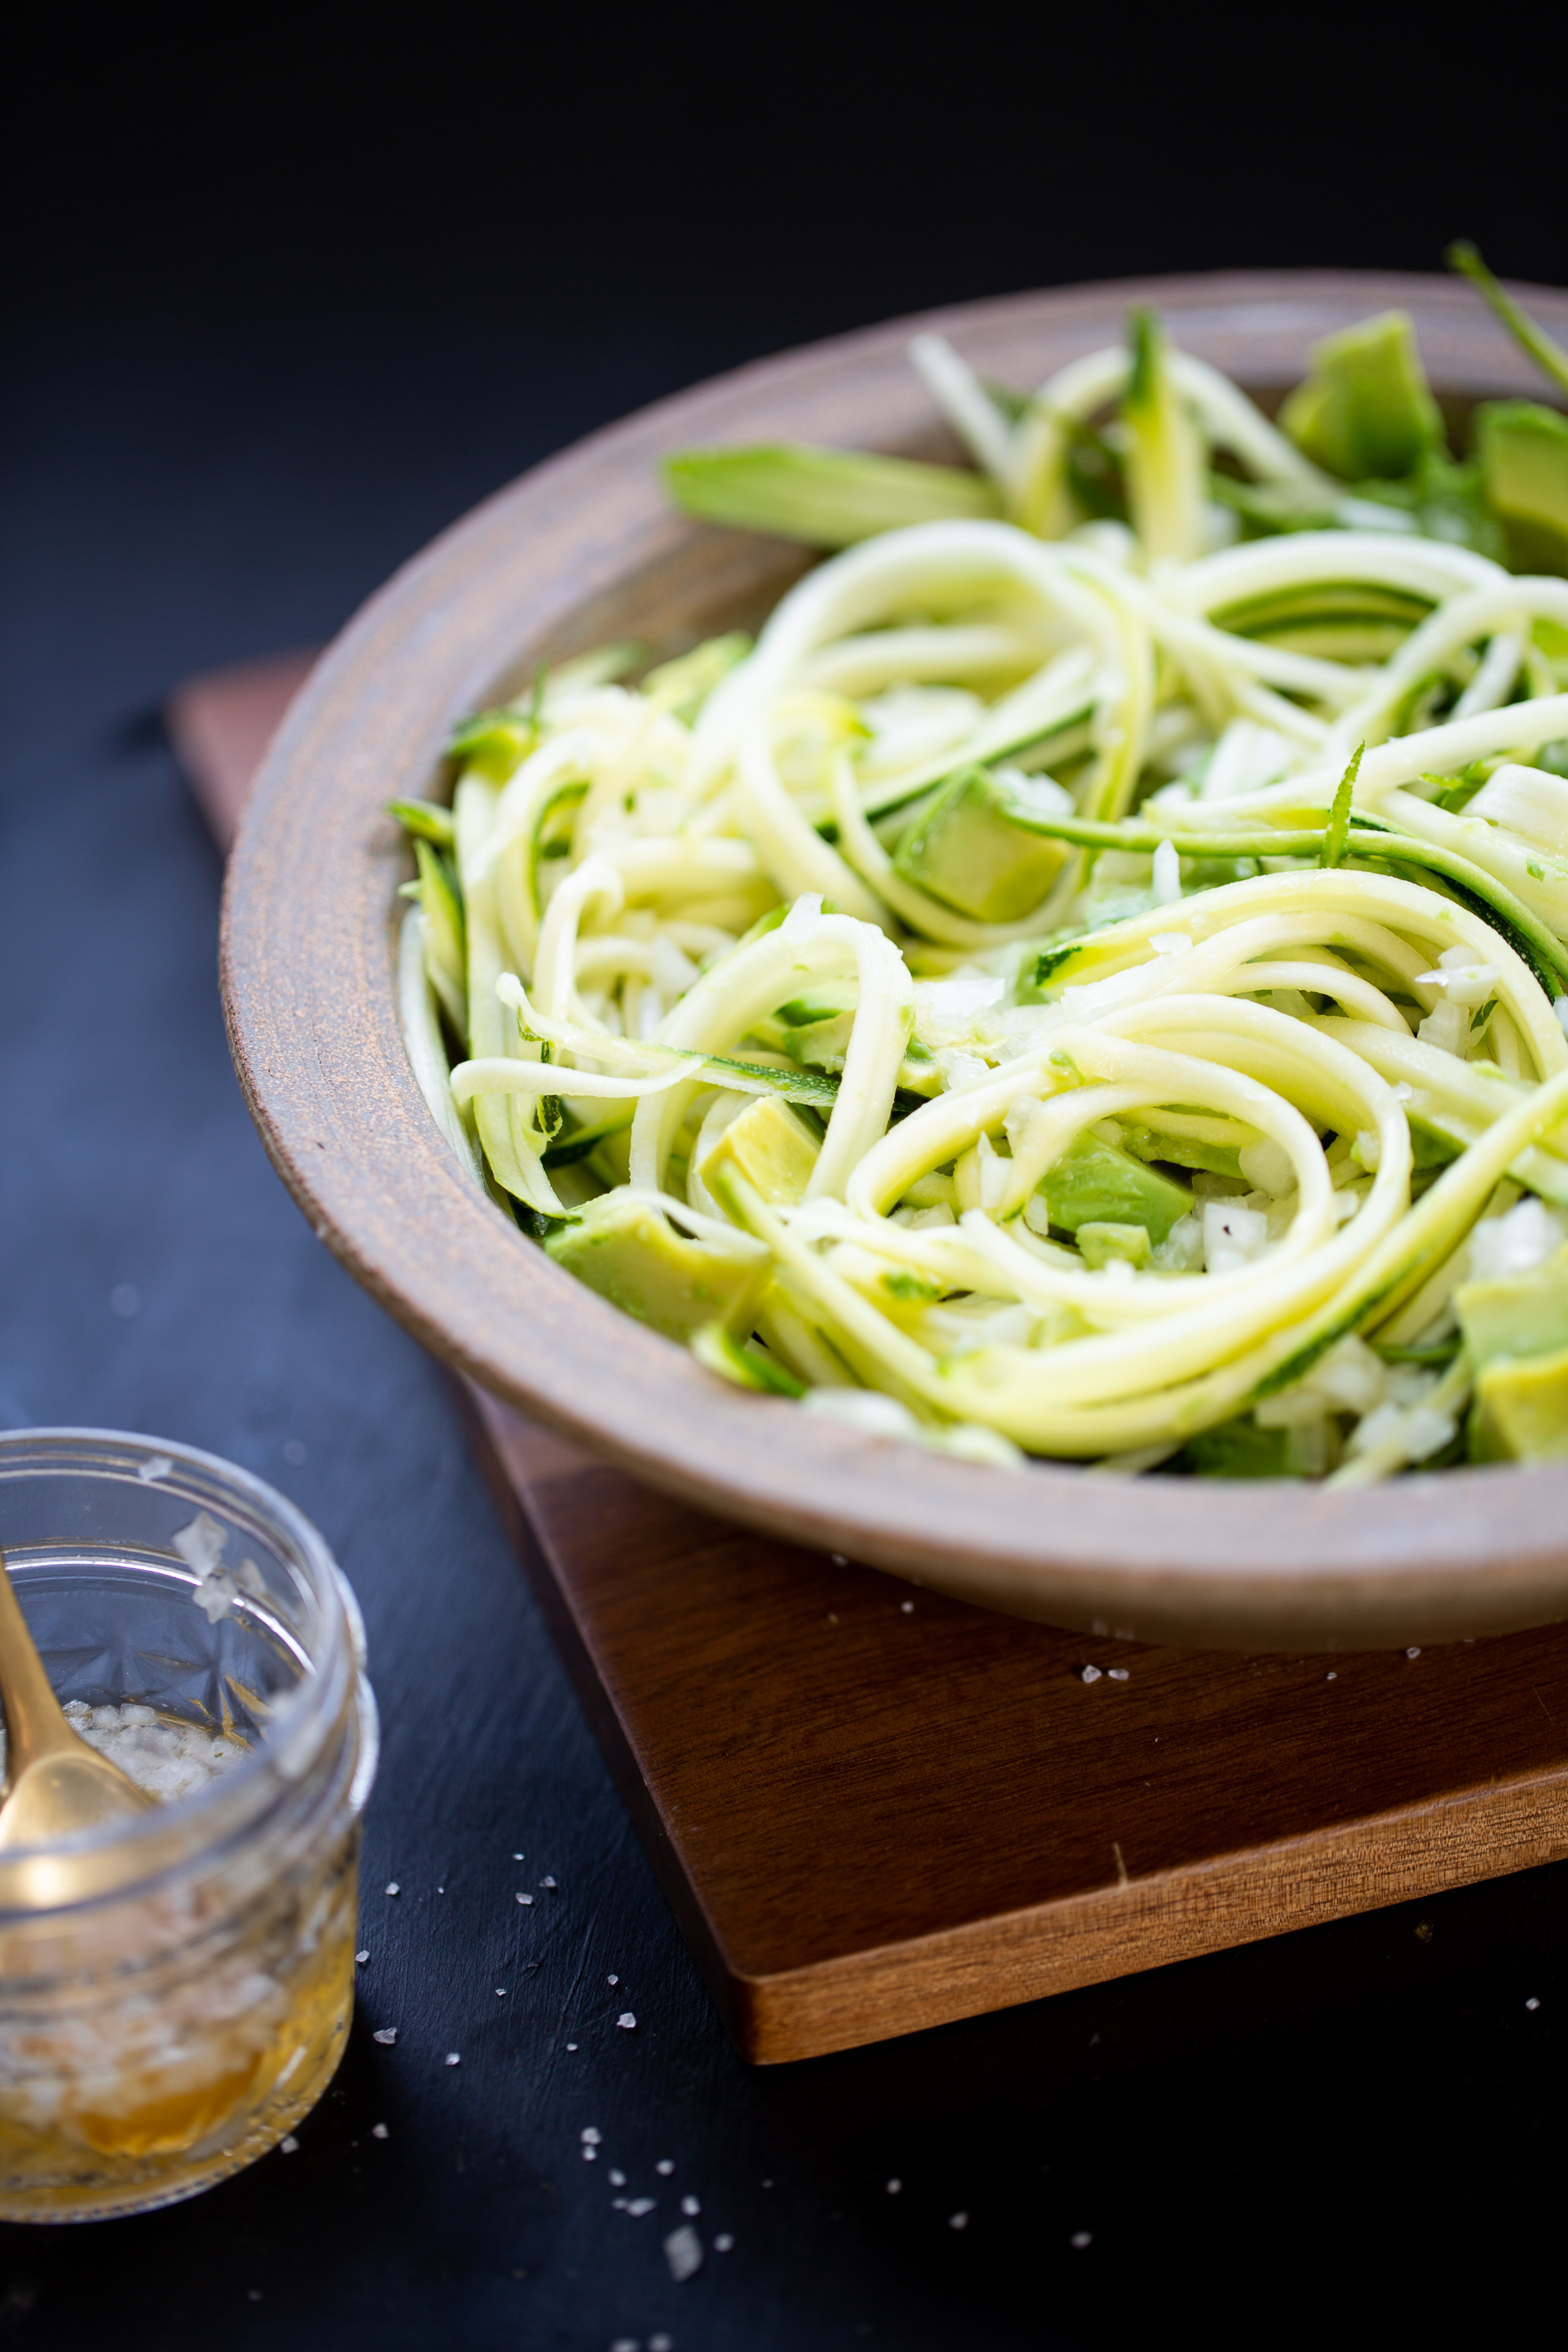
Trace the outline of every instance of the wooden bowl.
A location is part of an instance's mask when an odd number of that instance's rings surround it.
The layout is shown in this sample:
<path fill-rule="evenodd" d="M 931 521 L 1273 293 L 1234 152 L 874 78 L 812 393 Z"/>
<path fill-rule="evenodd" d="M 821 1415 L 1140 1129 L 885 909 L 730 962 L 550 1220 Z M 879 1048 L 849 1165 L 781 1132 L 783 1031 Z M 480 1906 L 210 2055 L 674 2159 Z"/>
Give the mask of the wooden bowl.
<path fill-rule="evenodd" d="M 1277 273 L 1125 283 L 1000 300 L 875 329 L 752 366 L 645 411 L 543 465 L 467 516 L 393 578 L 338 637 L 289 716 L 258 779 L 229 866 L 222 946 L 224 995 L 239 1079 L 272 1160 L 318 1233 L 377 1299 L 441 1357 L 500 1396 L 649 1481 L 729 1518 L 868 1562 L 980 1604 L 1094 1633 L 1229 1647 L 1314 1649 L 1418 1643 L 1513 1630 L 1568 1615 L 1568 1468 L 1461 1469 L 1344 1494 L 1298 1485 L 1109 1479 L 1068 1467 L 984 1468 L 858 1433 L 734 1388 L 565 1276 L 458 1171 L 416 1090 L 401 1043 L 394 993 L 395 893 L 409 866 L 386 800 L 431 791 L 452 722 L 526 682 L 537 663 L 626 635 L 666 648 L 762 615 L 805 562 L 795 550 L 693 524 L 669 512 L 656 483 L 655 460 L 675 446 L 787 436 L 923 455 L 956 454 L 903 350 L 915 326 L 939 327 L 987 374 L 1024 387 L 1117 336 L 1131 300 L 1157 301 L 1181 343 L 1259 391 L 1290 383 L 1317 337 L 1394 303 L 1413 312 L 1434 383 L 1457 396 L 1538 391 L 1535 376 L 1466 286 L 1421 278 Z M 1568 338 L 1568 296 L 1531 289 L 1536 315 Z"/>

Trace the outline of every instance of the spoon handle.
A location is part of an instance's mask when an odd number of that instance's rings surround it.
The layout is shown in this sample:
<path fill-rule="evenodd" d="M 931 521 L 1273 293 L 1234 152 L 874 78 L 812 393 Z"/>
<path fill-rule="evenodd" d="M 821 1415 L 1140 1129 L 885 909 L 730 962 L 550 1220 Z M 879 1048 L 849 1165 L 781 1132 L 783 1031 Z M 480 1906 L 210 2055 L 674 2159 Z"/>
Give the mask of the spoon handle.
<path fill-rule="evenodd" d="M 4 1559 L 0 1550 L 0 1700 L 4 1704 L 8 1746 L 9 1778 L 12 1781 L 35 1759 L 74 1742 L 74 1735 L 66 1720 L 19 1604 Z"/>

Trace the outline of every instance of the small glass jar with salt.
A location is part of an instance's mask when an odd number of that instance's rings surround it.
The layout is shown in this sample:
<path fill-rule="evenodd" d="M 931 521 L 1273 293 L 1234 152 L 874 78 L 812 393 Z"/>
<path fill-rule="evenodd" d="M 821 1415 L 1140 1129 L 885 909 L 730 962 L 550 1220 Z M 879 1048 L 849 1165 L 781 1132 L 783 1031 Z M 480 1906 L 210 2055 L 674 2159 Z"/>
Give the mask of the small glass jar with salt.
<path fill-rule="evenodd" d="M 152 1811 L 48 1848 L 0 1850 L 0 2219 L 47 2223 L 137 2213 L 195 2194 L 274 2147 L 319 2099 L 338 2065 L 353 2011 L 360 1817 L 375 1768 L 377 1736 L 358 1609 L 320 1535 L 286 1499 L 242 1470 L 191 1449 L 109 1432 L 36 1429 L 0 1435 L 0 1540 L 27 1624 L 73 1725 L 159 1801 Z"/>

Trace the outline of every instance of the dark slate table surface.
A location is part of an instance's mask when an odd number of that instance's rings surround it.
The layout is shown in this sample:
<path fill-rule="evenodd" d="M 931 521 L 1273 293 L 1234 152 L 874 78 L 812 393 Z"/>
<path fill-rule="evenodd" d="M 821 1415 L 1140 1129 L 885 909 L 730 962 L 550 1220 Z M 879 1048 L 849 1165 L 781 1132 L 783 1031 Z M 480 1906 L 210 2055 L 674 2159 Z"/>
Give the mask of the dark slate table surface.
<path fill-rule="evenodd" d="M 595 1751 L 470 1461 L 442 1374 L 316 1244 L 264 1160 L 229 1069 L 214 980 L 219 868 L 157 728 L 160 698 L 192 669 L 325 635 L 393 564 L 486 488 L 610 414 L 796 331 L 794 315 L 645 334 L 635 318 L 512 331 L 500 366 L 476 367 L 426 320 L 297 318 L 286 332 L 187 322 L 176 302 L 86 320 L 59 305 L 5 394 L 3 971 L 5 1086 L 0 1418 L 139 1428 L 205 1445 L 278 1482 L 322 1528 L 363 1599 L 386 1738 L 365 1845 L 361 2013 L 340 2079 L 285 2155 L 166 2214 L 78 2230 L 0 2230 L 0 2344 L 176 2347 L 205 2332 L 237 2347 L 675 2347 L 677 2352 L 1148 2344 L 1183 2315 L 1212 2342 L 1289 2341 L 1396 2318 L 1406 2336 L 1480 2295 L 1497 2326 L 1560 2229 L 1566 1871 L 1545 1870 L 870 2050 L 778 2072 L 749 2073 L 730 2051 Z M 705 2267 L 678 2285 L 661 2247 L 694 2199 Z M 615 2210 L 614 2167 L 652 2212 Z"/>

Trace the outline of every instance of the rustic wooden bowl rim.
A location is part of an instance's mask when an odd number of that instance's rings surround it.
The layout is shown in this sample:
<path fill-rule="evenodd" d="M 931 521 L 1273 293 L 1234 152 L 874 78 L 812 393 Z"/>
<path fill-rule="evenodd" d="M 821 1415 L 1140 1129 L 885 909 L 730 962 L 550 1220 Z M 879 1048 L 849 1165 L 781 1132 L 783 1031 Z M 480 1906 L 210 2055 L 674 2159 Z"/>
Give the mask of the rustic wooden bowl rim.
<path fill-rule="evenodd" d="M 733 1388 L 564 1276 L 460 1174 L 422 1105 L 401 1047 L 393 984 L 392 925 L 405 854 L 384 802 L 431 788 L 447 730 L 541 655 L 597 639 L 638 584 L 777 567 L 777 550 L 705 530 L 667 512 L 654 479 L 659 453 L 695 442 L 784 436 L 907 447 L 931 445 L 935 420 L 902 351 L 917 326 L 937 326 L 994 373 L 1026 382 L 1112 336 L 1130 300 L 1157 299 L 1184 343 L 1254 383 L 1289 381 L 1317 334 L 1393 302 L 1413 311 L 1435 382 L 1456 392 L 1532 393 L 1531 373 L 1466 288 L 1443 279 L 1268 272 L 1072 289 L 900 321 L 742 369 L 596 434 L 506 488 L 438 538 L 373 597 L 329 650 L 285 723 L 259 775 L 229 865 L 222 980 L 237 1069 L 268 1151 L 316 1231 L 379 1301 L 451 1366 L 584 1445 L 715 1513 L 887 1568 L 982 1603 L 1098 1633 L 1244 1646 L 1327 1647 L 1471 1636 L 1568 1614 L 1568 1468 L 1456 1470 L 1348 1494 L 1301 1485 L 1115 1479 L 1057 1465 L 994 1471 L 858 1433 Z M 1536 313 L 1568 334 L 1568 297 L 1530 289 Z"/>

